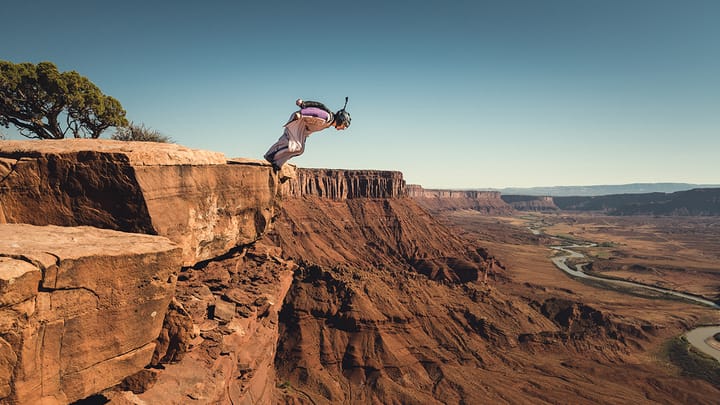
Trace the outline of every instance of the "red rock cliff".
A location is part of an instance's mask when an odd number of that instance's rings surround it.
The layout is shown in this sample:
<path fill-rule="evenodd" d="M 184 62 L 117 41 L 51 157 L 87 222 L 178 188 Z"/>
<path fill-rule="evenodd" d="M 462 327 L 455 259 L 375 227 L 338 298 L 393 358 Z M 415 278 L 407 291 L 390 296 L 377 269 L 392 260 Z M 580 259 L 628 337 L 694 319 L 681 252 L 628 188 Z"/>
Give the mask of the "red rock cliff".
<path fill-rule="evenodd" d="M 79 400 L 116 384 L 124 378 L 141 370 L 150 363 L 168 304 L 175 293 L 176 276 L 180 267 L 181 249 L 164 237 L 126 233 L 87 227 L 36 226 L 21 224 L 0 224 L 0 351 L 0 403 L 35 404 L 61 404 Z"/>
<path fill-rule="evenodd" d="M 392 171 L 362 170 L 313 169 L 298 168 L 294 178 L 285 183 L 282 190 L 284 195 L 296 197 L 310 195 L 336 200 L 341 200 L 357 198 L 387 198 L 400 197 L 406 194 L 402 172 Z"/>
<path fill-rule="evenodd" d="M 284 403 L 380 403 L 431 404 L 568 402 L 595 403 L 609 392 L 623 391 L 620 402 L 628 398 L 642 402 L 648 397 L 641 387 L 626 389 L 627 381 L 612 370 L 606 375 L 593 371 L 593 366 L 627 368 L 630 351 L 645 337 L 642 329 L 595 308 L 571 301 L 511 295 L 507 288 L 513 279 L 504 276 L 506 270 L 486 250 L 439 223 L 419 205 L 416 198 L 364 198 L 340 199 L 319 197 L 320 194 L 284 198 L 280 214 L 266 240 L 277 245 L 284 259 L 296 263 L 294 279 L 279 316 L 281 327 L 275 362 Z M 459 201 L 455 207 L 472 208 L 481 199 L 488 199 L 491 207 L 507 207 L 498 193 L 459 194 L 449 191 L 419 198 Z M 593 365 L 576 374 L 573 363 L 580 358 Z M 648 395 L 665 395 L 660 388 Z M 689 389 L 677 395 L 682 397 L 693 391 Z M 637 372 L 639 380 L 648 376 Z"/>
<path fill-rule="evenodd" d="M 515 209 L 521 211 L 556 211 L 560 209 L 554 203 L 553 197 L 549 196 L 533 196 L 511 195 L 504 195 L 500 198 Z"/>
<path fill-rule="evenodd" d="M 217 154 L 187 151 L 177 146 L 158 146 L 161 157 L 148 146 L 93 141 L 99 150 L 31 151 L 12 143 L 0 145 L 0 222 L 58 222 L 68 226 L 63 240 L 23 248 L 23 242 L 48 239 L 58 227 L 44 226 L 39 236 L 28 236 L 27 225 L 2 224 L 1 235 L 12 234 L 0 251 L 0 402 L 21 399 L 20 403 L 65 403 L 105 388 L 125 377 L 120 390 L 104 391 L 114 404 L 156 404 L 387 403 L 563 403 L 570 397 L 581 403 L 644 401 L 657 396 L 701 403 L 692 386 L 659 381 L 677 394 L 667 395 L 660 389 L 626 389 L 627 379 L 611 367 L 634 368 L 636 363 L 623 361 L 643 337 L 643 331 L 594 308 L 568 300 L 548 300 L 512 295 L 504 289 L 513 279 L 503 276 L 505 269 L 488 252 L 438 223 L 418 202 L 423 199 L 459 202 L 448 207 L 494 209 L 499 195 L 434 195 L 406 198 L 401 175 L 396 172 L 302 169 L 283 186 L 282 206 L 277 205 L 278 178 L 266 163 L 247 160 L 225 165 Z M 83 221 L 96 222 L 102 227 L 160 234 L 152 236 L 78 227 Z M 76 242 L 92 246 L 81 255 L 68 247 Z M 96 233 L 111 236 L 101 242 L 82 239 Z M 166 291 L 175 282 L 175 292 L 168 305 Z M 646 387 L 655 387 L 659 380 L 650 374 Z M 162 370 L 143 367 L 163 364 Z"/>
<path fill-rule="evenodd" d="M 289 287 L 292 269 L 267 253 L 247 250 L 268 230 L 278 202 L 278 180 L 267 163 L 239 158 L 228 163 L 220 153 L 187 149 L 179 145 L 80 139 L 52 141 L 0 141 L 0 390 L 0 403 L 69 403 L 99 392 L 122 381 L 127 390 L 139 393 L 155 380 L 157 389 L 146 392 L 147 403 L 186 403 L 188 398 L 214 403 L 269 403 L 275 383 L 272 366 L 277 335 L 277 309 Z M 150 364 L 166 363 L 162 373 L 144 368 Z M 182 358 L 188 361 L 180 367 L 171 367 Z"/>
<path fill-rule="evenodd" d="M 502 200 L 500 192 L 490 191 L 462 190 L 451 190 L 425 189 L 418 185 L 407 185 L 407 195 L 415 200 L 418 204 L 432 212 L 448 210 L 469 209 L 494 214 L 503 214 L 512 212 L 512 207 Z"/>
<path fill-rule="evenodd" d="M 276 201 L 277 183 L 269 180 L 271 168 L 265 163 L 247 160 L 229 164 L 221 153 L 189 149 L 179 145 L 87 139 L 0 142 L 0 222 L 68 226 L 88 225 L 101 228 L 166 236 L 182 247 L 184 264 L 188 265 L 219 256 L 240 245 L 246 245 L 258 239 L 269 227 Z"/>

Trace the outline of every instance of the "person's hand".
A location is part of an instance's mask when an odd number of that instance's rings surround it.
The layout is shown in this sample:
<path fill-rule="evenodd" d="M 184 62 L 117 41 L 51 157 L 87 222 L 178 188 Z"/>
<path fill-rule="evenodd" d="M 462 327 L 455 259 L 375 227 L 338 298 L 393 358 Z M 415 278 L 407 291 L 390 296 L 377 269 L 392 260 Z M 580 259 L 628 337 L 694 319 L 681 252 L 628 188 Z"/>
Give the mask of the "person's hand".
<path fill-rule="evenodd" d="M 296 105 L 300 107 L 302 107 L 303 100 L 301 99 L 297 99 L 296 101 Z"/>

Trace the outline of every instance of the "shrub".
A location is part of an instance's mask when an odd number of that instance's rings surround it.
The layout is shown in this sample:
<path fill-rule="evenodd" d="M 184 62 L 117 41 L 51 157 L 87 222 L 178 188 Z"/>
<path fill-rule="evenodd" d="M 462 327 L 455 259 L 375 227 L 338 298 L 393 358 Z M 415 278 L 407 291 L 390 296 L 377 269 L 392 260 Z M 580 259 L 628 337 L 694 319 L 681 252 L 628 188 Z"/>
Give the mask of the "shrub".
<path fill-rule="evenodd" d="M 128 126 L 118 127 L 115 133 L 111 137 L 113 140 L 130 141 L 160 142 L 161 143 L 174 143 L 174 141 L 169 137 L 162 134 L 158 131 L 147 127 L 143 124 L 136 124 L 132 121 Z"/>

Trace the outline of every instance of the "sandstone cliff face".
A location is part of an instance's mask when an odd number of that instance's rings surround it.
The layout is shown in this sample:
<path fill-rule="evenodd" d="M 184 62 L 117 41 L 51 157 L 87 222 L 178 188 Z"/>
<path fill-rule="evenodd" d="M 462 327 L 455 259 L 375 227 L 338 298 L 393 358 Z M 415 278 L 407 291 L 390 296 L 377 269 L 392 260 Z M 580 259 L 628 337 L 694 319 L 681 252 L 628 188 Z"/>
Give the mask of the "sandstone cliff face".
<path fill-rule="evenodd" d="M 42 403 L 66 403 L 81 399 L 115 384 L 149 364 L 161 329 L 166 308 L 175 291 L 176 275 L 180 267 L 181 249 L 164 237 L 132 234 L 86 227 L 67 227 L 2 224 L 0 228 L 0 351 L 0 402 L 25 404 Z"/>
<path fill-rule="evenodd" d="M 275 302 L 281 302 L 289 286 L 289 266 L 247 250 L 269 227 L 277 202 L 278 180 L 267 163 L 248 159 L 225 160 L 223 154 L 189 149 L 176 145 L 89 140 L 0 142 L 0 220 L 2 243 L 10 243 L 8 250 L 0 252 L 0 402 L 19 403 L 67 403 L 101 391 L 123 380 L 124 393 L 147 391 L 150 403 L 185 403 L 189 397 L 206 403 L 251 401 L 269 402 L 274 384 L 272 369 L 277 328 Z M 147 365 L 167 364 L 164 374 L 154 369 L 142 370 Z M 188 383 L 188 393 L 164 388 Z M 170 367 L 185 357 L 190 361 L 180 368 Z M 157 292 L 156 279 L 167 283 L 164 290 Z M 124 404 L 127 398 L 118 393 L 114 400 Z M 182 273 L 177 290 L 174 274 Z M 148 388 L 154 380 L 158 388 L 151 393 Z M 154 247 L 161 250 L 151 254 L 144 251 Z M 111 230 L 163 236 L 127 234 Z M 245 344 L 261 350 L 244 350 Z M 128 240 L 108 235 L 128 235 Z"/>
<path fill-rule="evenodd" d="M 358 198 L 391 198 L 405 196 L 405 184 L 401 172 L 389 171 L 360 170 L 315 169 L 298 168 L 296 172 L 296 176 L 285 183 L 282 189 L 282 195 L 297 197 L 308 195 L 326 198 L 333 200 L 340 200 Z"/>
<path fill-rule="evenodd" d="M 282 248 L 283 254 L 287 257 L 327 266 L 339 264 L 356 266 L 362 268 L 391 268 L 407 270 L 426 275 L 432 279 L 456 282 L 462 280 L 477 280 L 483 277 L 485 271 L 490 264 L 476 251 L 466 246 L 455 236 L 436 224 L 430 215 L 408 198 L 394 199 L 354 199 L 343 201 L 334 201 L 312 196 L 306 196 L 301 199 L 289 199 L 284 201 L 280 215 L 270 235 Z"/>
<path fill-rule="evenodd" d="M 223 154 L 189 149 L 178 145 L 84 139 L 77 140 L 7 141 L 0 142 L 0 223 L 25 223 L 37 225 L 88 226 L 165 236 L 182 247 L 184 264 L 189 265 L 221 255 L 238 246 L 248 244 L 258 239 L 268 228 L 273 215 L 277 190 L 268 165 L 257 161 L 246 160 L 227 165 Z"/>
<path fill-rule="evenodd" d="M 436 212 L 450 210 L 459 210 L 466 209 L 478 211 L 490 214 L 507 214 L 513 211 L 512 207 L 502 200 L 500 192 L 490 191 L 458 190 L 443 190 L 425 189 L 418 185 L 407 185 L 407 195 L 413 198 L 422 207 L 432 212 Z"/>
<path fill-rule="evenodd" d="M 554 203 L 553 197 L 547 196 L 532 196 L 510 195 L 501 196 L 502 200 L 509 204 L 514 209 L 520 211 L 534 211 L 538 212 L 547 211 L 556 211 L 560 209 Z"/>
<path fill-rule="evenodd" d="M 444 403 L 564 403 L 570 398 L 579 403 L 597 403 L 600 397 L 611 403 L 621 401 L 640 402 L 647 401 L 646 386 L 656 378 L 637 369 L 638 384 L 630 384 L 612 368 L 632 364 L 632 349 L 640 347 L 651 327 L 629 324 L 603 311 L 575 301 L 508 296 L 502 286 L 512 282 L 503 276 L 504 268 L 484 248 L 469 245 L 418 206 L 415 198 L 376 198 L 330 199 L 305 193 L 301 198 L 285 198 L 274 228 L 266 237 L 281 249 L 284 259 L 297 263 L 294 280 L 280 313 L 280 336 L 275 363 L 285 403 L 392 403 L 415 404 Z M 690 388 L 668 396 L 666 382 L 662 382 L 659 397 L 701 397 Z"/>

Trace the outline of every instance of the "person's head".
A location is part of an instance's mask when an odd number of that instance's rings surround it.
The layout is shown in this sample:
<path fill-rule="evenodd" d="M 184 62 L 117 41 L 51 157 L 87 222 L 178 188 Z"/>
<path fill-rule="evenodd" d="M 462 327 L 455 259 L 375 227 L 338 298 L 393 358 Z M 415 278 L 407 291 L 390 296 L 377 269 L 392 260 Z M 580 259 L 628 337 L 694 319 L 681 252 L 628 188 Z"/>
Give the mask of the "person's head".
<path fill-rule="evenodd" d="M 345 109 L 347 105 L 348 101 L 348 97 L 345 97 L 345 103 L 342 109 L 338 111 L 334 114 L 334 120 L 332 125 L 338 130 L 343 130 L 349 127 L 351 122 L 351 118 L 349 113 Z"/>
<path fill-rule="evenodd" d="M 349 127 L 351 122 L 351 117 L 349 113 L 343 109 L 334 114 L 334 118 L 333 125 L 337 130 L 343 130 Z"/>

